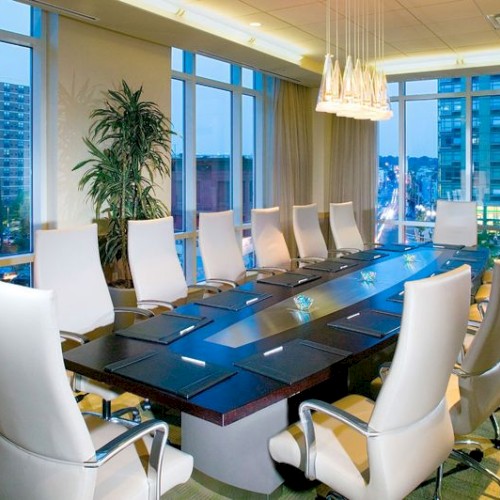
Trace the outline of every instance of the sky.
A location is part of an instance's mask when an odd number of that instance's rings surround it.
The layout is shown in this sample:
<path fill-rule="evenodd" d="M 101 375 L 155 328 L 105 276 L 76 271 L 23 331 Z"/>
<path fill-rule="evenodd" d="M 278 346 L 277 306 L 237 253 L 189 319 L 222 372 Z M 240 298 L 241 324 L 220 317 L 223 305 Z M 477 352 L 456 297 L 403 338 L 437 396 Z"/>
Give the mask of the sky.
<path fill-rule="evenodd" d="M 0 81 L 17 84 L 30 85 L 30 49 L 6 43 L 0 42 Z M 28 35 L 30 34 L 30 7 L 10 0 L 0 0 L 0 29 Z"/>

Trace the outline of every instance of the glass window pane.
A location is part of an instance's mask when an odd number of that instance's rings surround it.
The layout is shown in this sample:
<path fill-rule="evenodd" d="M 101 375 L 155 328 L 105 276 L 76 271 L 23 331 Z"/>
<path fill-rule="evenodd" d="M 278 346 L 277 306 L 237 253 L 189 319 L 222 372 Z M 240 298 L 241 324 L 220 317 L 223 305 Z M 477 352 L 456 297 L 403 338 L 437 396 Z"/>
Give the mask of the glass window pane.
<path fill-rule="evenodd" d="M 242 68 L 242 86 L 246 88 L 253 89 L 254 87 L 254 71 L 247 68 Z"/>
<path fill-rule="evenodd" d="M 231 79 L 231 64 L 226 62 L 200 55 L 196 55 L 196 75 L 202 77 L 226 83 L 230 83 Z"/>
<path fill-rule="evenodd" d="M 27 263 L 17 265 L 0 267 L 0 281 L 26 286 L 32 286 L 31 275 L 31 265 Z"/>
<path fill-rule="evenodd" d="M 242 177 L 243 181 L 242 191 L 243 203 L 243 223 L 251 222 L 251 209 L 254 208 L 255 164 L 255 100 L 254 96 L 242 95 L 242 161 L 243 173 Z"/>
<path fill-rule="evenodd" d="M 11 0 L 0 0 L 0 29 L 1 29 L 28 36 L 31 34 L 31 10 L 30 6 Z"/>
<path fill-rule="evenodd" d="M 461 92 L 465 91 L 465 78 L 461 77 L 457 77 L 453 78 L 446 78 L 438 80 L 438 93 L 455 92 Z"/>
<path fill-rule="evenodd" d="M 405 94 L 409 95 L 434 94 L 437 93 L 437 85 L 438 79 L 433 79 L 431 80 L 425 80 L 409 81 L 405 83 Z"/>
<path fill-rule="evenodd" d="M 242 251 L 245 267 L 248 269 L 254 268 L 256 265 L 255 253 L 254 251 L 251 232 L 251 228 L 243 230 L 242 247 Z"/>
<path fill-rule="evenodd" d="M 500 96 L 473 97 L 472 157 L 473 165 L 473 199 L 478 201 L 478 221 L 483 229 L 479 239 L 485 244 L 497 246 L 499 242 L 500 218 Z M 494 254 L 499 253 L 495 250 Z"/>
<path fill-rule="evenodd" d="M 405 130 L 407 159 L 406 164 L 405 216 L 406 220 L 433 220 L 432 211 L 434 210 L 438 192 L 438 144 L 437 121 L 437 99 L 421 101 L 410 101 L 406 103 L 406 125 Z"/>
<path fill-rule="evenodd" d="M 220 211 L 230 209 L 232 204 L 231 199 L 231 92 L 224 90 L 205 86 L 196 85 L 196 149 L 197 205 L 197 211 Z"/>
<path fill-rule="evenodd" d="M 32 174 L 31 145 L 31 49 L 0 42 L 0 73 L 2 77 L 0 83 L 0 221 L 0 256 L 31 252 L 31 196 Z"/>
<path fill-rule="evenodd" d="M 387 84 L 387 95 L 390 97 L 394 97 L 399 95 L 399 82 L 392 82 Z"/>
<path fill-rule="evenodd" d="M 398 227 L 390 222 L 399 219 L 398 206 L 398 187 L 400 170 L 399 155 L 399 104 L 396 102 L 391 105 L 394 114 L 391 120 L 383 121 L 379 122 L 379 157 L 378 180 L 378 194 L 377 217 L 378 223 L 376 241 L 382 243 L 397 242 L 398 238 Z"/>
<path fill-rule="evenodd" d="M 185 166 L 184 116 L 184 103 L 185 85 L 183 81 L 172 79 L 171 92 L 171 117 L 173 129 L 176 133 L 172 138 L 171 144 L 172 148 L 171 175 L 171 213 L 174 218 L 174 225 L 175 231 L 183 231 L 186 229 L 185 224 Z"/>
<path fill-rule="evenodd" d="M 172 48 L 171 57 L 171 64 L 172 70 L 183 72 L 184 70 L 184 66 L 183 62 L 184 58 L 184 51 L 180 49 L 174 48 Z"/>
<path fill-rule="evenodd" d="M 464 200 L 466 195 L 465 190 L 465 98 L 454 98 L 450 99 L 438 99 L 438 166 L 438 198 L 457 200 Z"/>
<path fill-rule="evenodd" d="M 496 75 L 483 75 L 472 77 L 472 91 L 491 90 L 500 90 L 500 75 L 498 74 Z"/>

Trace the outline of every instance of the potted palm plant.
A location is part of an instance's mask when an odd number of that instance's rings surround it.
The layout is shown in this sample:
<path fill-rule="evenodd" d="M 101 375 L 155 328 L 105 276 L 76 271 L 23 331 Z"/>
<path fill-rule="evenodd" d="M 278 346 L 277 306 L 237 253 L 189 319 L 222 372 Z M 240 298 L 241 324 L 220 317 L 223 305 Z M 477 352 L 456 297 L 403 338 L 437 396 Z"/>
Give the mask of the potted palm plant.
<path fill-rule="evenodd" d="M 79 182 L 79 189 L 87 188 L 88 198 L 92 201 L 100 230 L 99 244 L 102 262 L 109 284 L 126 288 L 132 287 L 132 283 L 127 254 L 127 230 L 128 220 L 139 220 L 163 217 L 169 213 L 166 204 L 156 197 L 155 190 L 158 186 L 157 181 L 170 175 L 170 151 L 172 130 L 170 121 L 154 102 L 142 100 L 142 86 L 137 90 L 132 90 L 126 82 L 122 81 L 120 90 L 109 90 L 105 95 L 104 107 L 93 110 L 90 117 L 92 121 L 88 136 L 84 140 L 91 157 L 77 164 L 72 170 L 85 170 Z"/>

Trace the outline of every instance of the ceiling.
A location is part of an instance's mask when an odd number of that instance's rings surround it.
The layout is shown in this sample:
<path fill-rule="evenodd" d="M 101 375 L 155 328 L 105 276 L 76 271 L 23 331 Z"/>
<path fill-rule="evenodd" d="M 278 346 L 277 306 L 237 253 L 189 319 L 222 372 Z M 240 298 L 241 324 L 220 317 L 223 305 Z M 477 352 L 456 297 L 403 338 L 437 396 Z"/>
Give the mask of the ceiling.
<path fill-rule="evenodd" d="M 51 11 L 55 7 L 60 13 L 123 33 L 158 43 L 216 56 L 257 68 L 306 85 L 318 86 L 326 48 L 326 12 L 327 0 L 20 0 L 36 6 L 42 4 Z M 500 31 L 487 19 L 488 15 L 500 14 L 500 0 L 331 0 L 331 32 L 332 52 L 344 59 L 346 17 L 360 19 L 370 30 L 365 46 L 374 39 L 374 8 L 379 2 L 383 3 L 385 43 L 378 53 L 383 52 L 385 70 L 390 75 L 426 72 L 438 70 L 461 71 L 488 66 L 500 69 Z M 261 23 L 258 28 L 249 25 L 256 22 Z M 82 14 L 96 19 L 82 18 Z M 370 49 L 367 59 L 373 56 Z M 338 37 L 339 45 L 335 48 Z"/>

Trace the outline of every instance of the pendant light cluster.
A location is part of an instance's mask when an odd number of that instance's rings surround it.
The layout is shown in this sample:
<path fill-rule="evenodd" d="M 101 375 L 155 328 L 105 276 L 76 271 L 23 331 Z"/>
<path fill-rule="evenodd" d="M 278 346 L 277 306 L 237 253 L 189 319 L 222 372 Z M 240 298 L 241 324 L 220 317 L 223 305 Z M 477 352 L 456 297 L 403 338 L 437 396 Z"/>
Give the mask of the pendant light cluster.
<path fill-rule="evenodd" d="M 382 0 L 345 0 L 345 52 L 346 56 L 343 72 L 338 57 L 339 45 L 338 41 L 339 35 L 338 6 L 339 0 L 336 0 L 336 43 L 337 57 L 331 55 L 330 24 L 331 9 L 330 0 L 327 0 L 326 54 L 321 83 L 317 102 L 316 111 L 321 112 L 333 113 L 339 116 L 376 121 L 387 120 L 393 116 L 387 94 L 387 82 L 385 73 L 377 68 L 377 61 L 383 56 L 383 23 Z M 367 20 L 367 6 L 373 2 L 373 24 L 369 27 Z M 370 65 L 367 60 L 369 56 L 373 59 Z"/>

